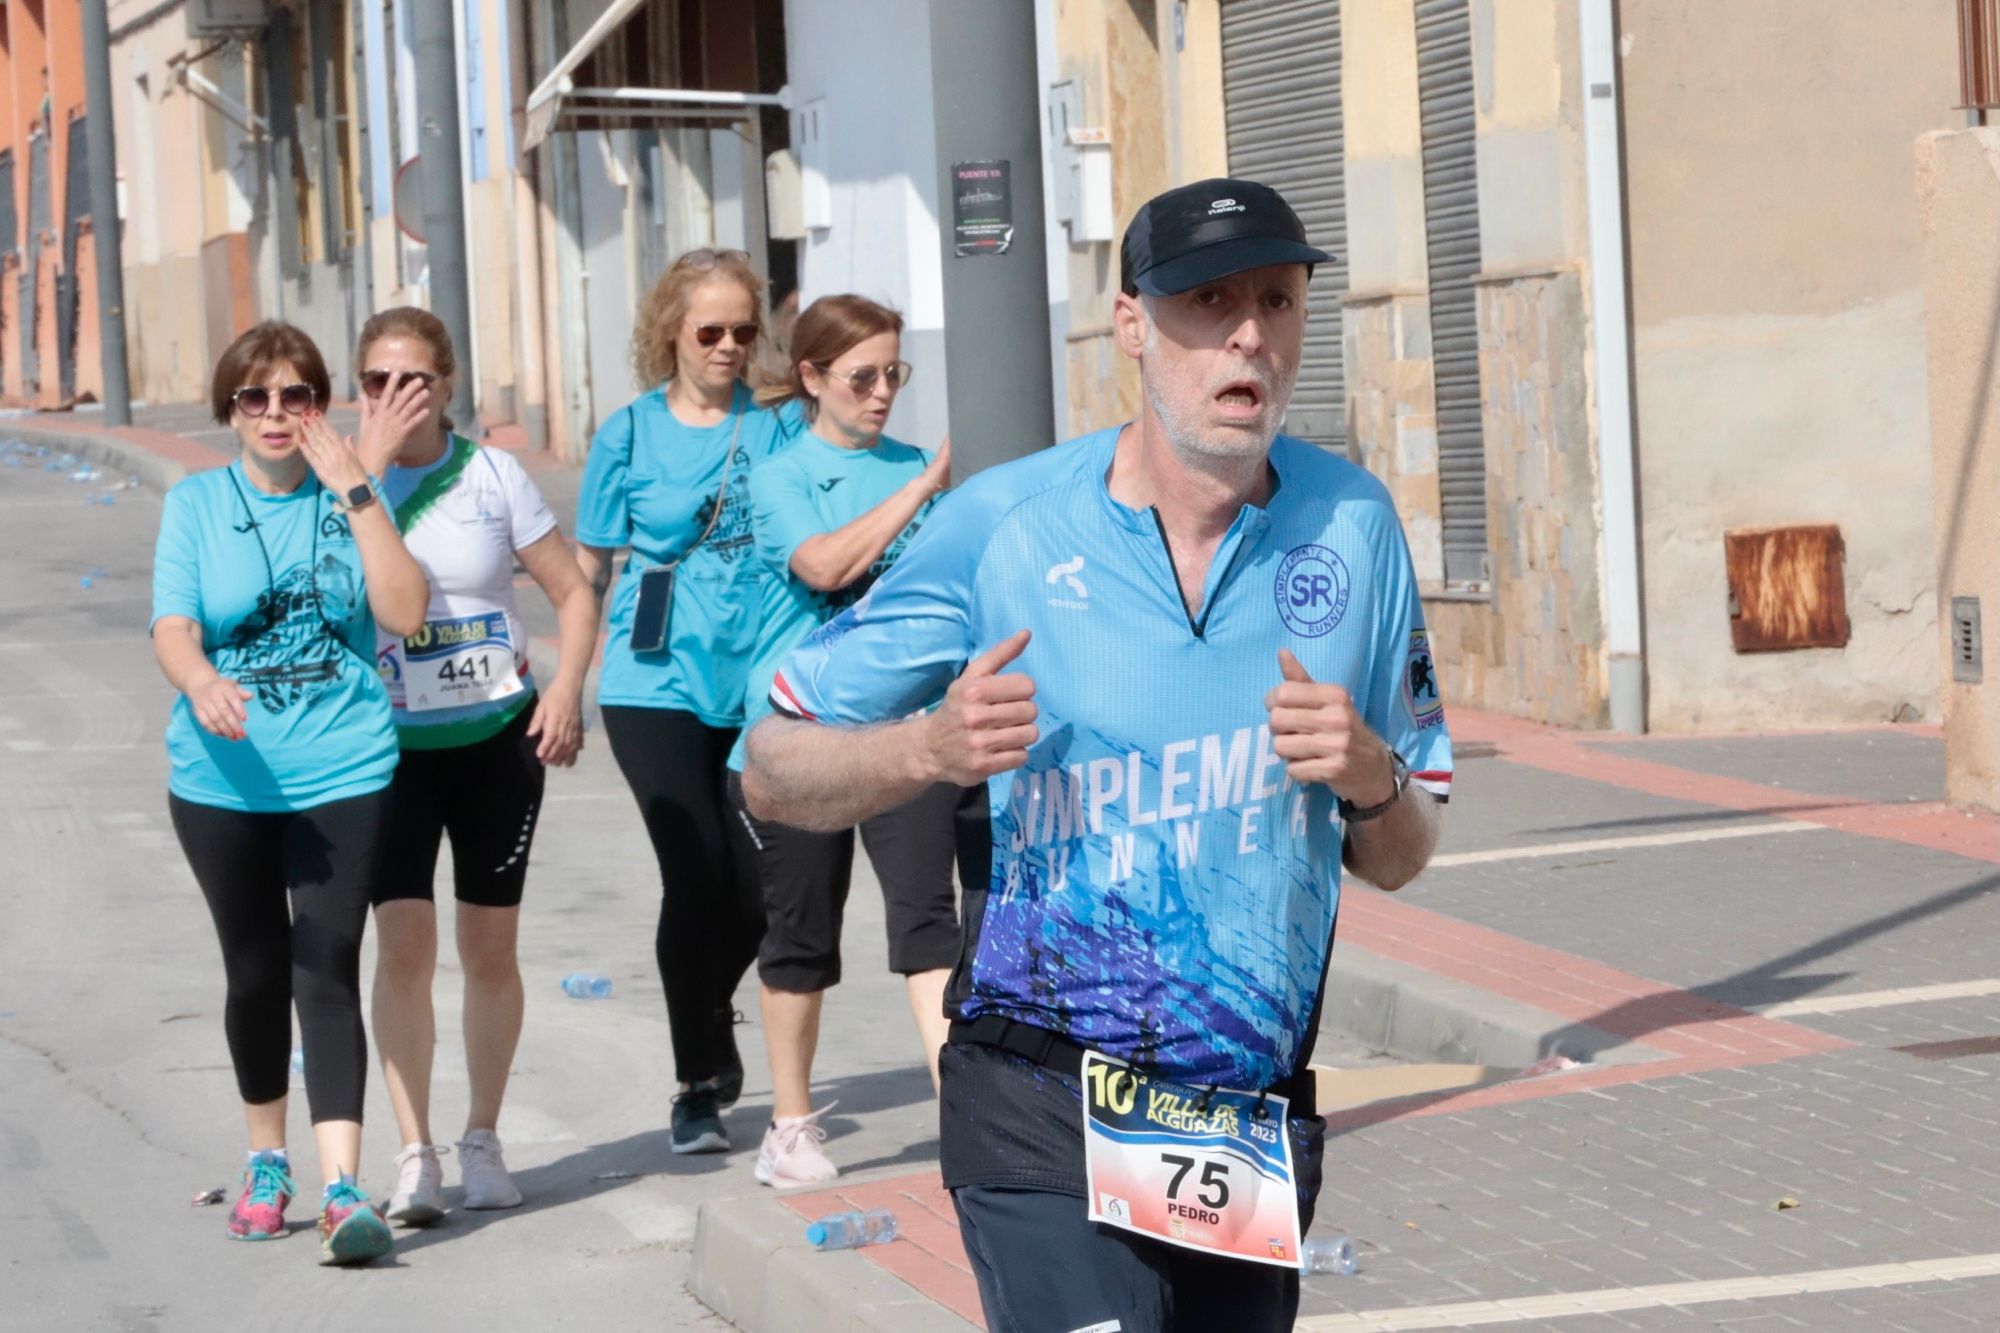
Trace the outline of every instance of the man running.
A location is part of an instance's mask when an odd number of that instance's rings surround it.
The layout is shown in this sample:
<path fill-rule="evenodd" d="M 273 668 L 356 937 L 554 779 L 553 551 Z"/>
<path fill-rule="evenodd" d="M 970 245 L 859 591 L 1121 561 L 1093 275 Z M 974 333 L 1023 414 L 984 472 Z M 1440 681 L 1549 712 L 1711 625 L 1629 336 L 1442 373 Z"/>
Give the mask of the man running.
<path fill-rule="evenodd" d="M 1142 206 L 1125 236 L 1114 335 L 1140 368 L 1144 407 L 1139 419 L 983 473 L 946 499 L 897 565 L 864 600 L 814 634 L 779 673 L 772 695 L 781 712 L 752 733 L 745 793 L 759 816 L 819 829 L 846 828 L 943 780 L 989 788 L 991 875 L 967 886 L 965 953 L 946 996 L 953 1034 L 942 1061 L 941 1158 L 993 1330 L 1291 1328 L 1298 1301 L 1298 1245 L 1317 1191 L 1322 1140 L 1309 1069 L 1343 868 L 1383 888 L 1400 888 L 1429 860 L 1451 773 L 1450 746 L 1432 677 L 1426 630 L 1407 546 L 1389 494 L 1371 474 L 1278 430 L 1300 362 L 1311 266 L 1326 261 L 1278 193 L 1248 180 L 1210 180 L 1167 192 Z"/>

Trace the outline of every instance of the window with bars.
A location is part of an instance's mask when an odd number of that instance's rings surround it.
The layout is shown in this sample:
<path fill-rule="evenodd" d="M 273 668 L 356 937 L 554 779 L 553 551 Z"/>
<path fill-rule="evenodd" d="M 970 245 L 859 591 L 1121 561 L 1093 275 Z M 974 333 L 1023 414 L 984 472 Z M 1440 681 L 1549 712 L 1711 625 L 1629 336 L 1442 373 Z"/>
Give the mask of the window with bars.
<path fill-rule="evenodd" d="M 1958 0 L 1960 50 L 1961 108 L 1985 110 L 2000 107 L 2000 0 Z"/>

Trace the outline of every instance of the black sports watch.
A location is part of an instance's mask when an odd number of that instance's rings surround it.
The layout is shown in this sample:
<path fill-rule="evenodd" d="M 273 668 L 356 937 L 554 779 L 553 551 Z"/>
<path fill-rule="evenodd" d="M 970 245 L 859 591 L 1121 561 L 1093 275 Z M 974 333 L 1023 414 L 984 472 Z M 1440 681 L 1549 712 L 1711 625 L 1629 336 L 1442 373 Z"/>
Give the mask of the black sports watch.
<path fill-rule="evenodd" d="M 377 498 L 372 486 L 366 481 L 352 488 L 343 495 L 340 507 L 341 512 L 348 513 L 361 509 L 375 502 Z"/>
<path fill-rule="evenodd" d="M 1383 815 L 1400 800 L 1409 780 L 1409 770 L 1406 762 L 1400 754 L 1392 749 L 1391 754 L 1392 762 L 1393 790 L 1391 796 L 1381 803 L 1368 807 L 1358 807 L 1344 797 L 1337 798 L 1338 811 L 1344 823 L 1351 824 L 1371 821 Z"/>

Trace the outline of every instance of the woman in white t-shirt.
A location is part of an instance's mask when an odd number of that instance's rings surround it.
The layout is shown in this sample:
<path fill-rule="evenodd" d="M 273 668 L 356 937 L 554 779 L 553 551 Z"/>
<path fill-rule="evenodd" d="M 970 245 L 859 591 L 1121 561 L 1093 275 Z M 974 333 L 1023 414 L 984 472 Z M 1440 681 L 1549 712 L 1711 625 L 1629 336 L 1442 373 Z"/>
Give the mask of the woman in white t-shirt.
<path fill-rule="evenodd" d="M 378 635 L 378 664 L 389 689 L 402 753 L 392 788 L 384 872 L 373 896 L 379 943 L 372 1016 L 386 1082 L 405 1145 L 387 1217 L 406 1226 L 429 1225 L 444 1217 L 441 1168 L 429 1125 L 429 1091 L 436 1032 L 431 992 L 438 946 L 433 884 L 441 839 L 450 836 L 455 883 L 457 948 L 464 977 L 464 1025 L 471 1096 L 465 1135 L 457 1144 L 467 1208 L 508 1208 L 523 1200 L 506 1171 L 496 1130 L 502 1095 L 521 1028 L 524 999 L 516 952 L 519 908 L 547 765 L 570 766 L 582 745 L 581 696 L 596 634 L 598 607 L 558 524 L 535 485 L 512 455 L 456 435 L 446 414 L 457 363 L 442 321 L 426 311 L 405 306 L 377 314 L 364 326 L 357 355 L 362 392 L 380 405 L 360 452 L 394 510 L 406 544 L 431 581 L 424 628 L 408 638 Z M 560 623 L 559 665 L 554 678 L 536 687 L 513 586 L 516 557 L 553 603 Z"/>

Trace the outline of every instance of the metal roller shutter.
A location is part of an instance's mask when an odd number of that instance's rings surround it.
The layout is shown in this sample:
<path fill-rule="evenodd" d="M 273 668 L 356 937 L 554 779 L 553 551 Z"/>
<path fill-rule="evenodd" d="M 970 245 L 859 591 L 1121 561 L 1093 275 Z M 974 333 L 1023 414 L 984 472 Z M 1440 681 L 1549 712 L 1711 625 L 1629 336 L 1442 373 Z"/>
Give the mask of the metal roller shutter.
<path fill-rule="evenodd" d="M 1285 424 L 1286 432 L 1324 446 L 1345 448 L 1346 426 L 1341 302 L 1347 290 L 1340 14 L 1338 0 L 1225 0 L 1220 9 L 1228 164 L 1232 176 L 1263 182 L 1280 191 L 1297 212 L 1312 243 L 1336 257 L 1316 270 L 1309 292 L 1310 311 L 1301 366 Z"/>
<path fill-rule="evenodd" d="M 1483 445 L 1475 278 L 1481 257 L 1476 170 L 1476 131 L 1469 0 L 1415 0 L 1430 306 L 1442 499 L 1442 541 L 1447 582 L 1487 582 L 1489 574 L 1486 522 L 1486 472 Z"/>

